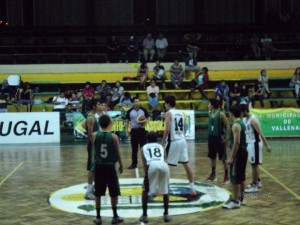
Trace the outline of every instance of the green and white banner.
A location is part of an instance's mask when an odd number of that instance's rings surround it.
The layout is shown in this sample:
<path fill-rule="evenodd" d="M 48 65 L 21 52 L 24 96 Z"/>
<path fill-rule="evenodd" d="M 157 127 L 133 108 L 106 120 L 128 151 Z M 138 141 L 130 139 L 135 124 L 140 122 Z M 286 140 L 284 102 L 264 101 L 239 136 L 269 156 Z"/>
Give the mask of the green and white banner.
<path fill-rule="evenodd" d="M 182 110 L 185 116 L 186 120 L 186 139 L 190 140 L 194 140 L 195 138 L 195 121 L 194 110 Z M 85 121 L 85 118 L 81 113 L 77 112 L 73 114 L 74 137 L 79 138 L 87 138 L 87 134 L 85 129 L 82 126 L 83 121 Z M 123 112 L 119 111 L 109 111 L 108 114 L 113 118 L 114 122 L 113 131 L 124 132 L 125 134 L 125 120 L 123 116 L 122 118 Z M 151 120 L 145 125 L 145 129 L 148 131 L 155 131 L 162 132 L 164 129 L 164 122 L 161 120 L 155 121 L 151 121 Z"/>
<path fill-rule="evenodd" d="M 256 115 L 260 122 L 261 126 L 262 129 L 266 137 L 299 137 L 300 135 L 300 109 L 294 108 L 281 108 L 277 109 L 250 109 L 251 113 Z"/>

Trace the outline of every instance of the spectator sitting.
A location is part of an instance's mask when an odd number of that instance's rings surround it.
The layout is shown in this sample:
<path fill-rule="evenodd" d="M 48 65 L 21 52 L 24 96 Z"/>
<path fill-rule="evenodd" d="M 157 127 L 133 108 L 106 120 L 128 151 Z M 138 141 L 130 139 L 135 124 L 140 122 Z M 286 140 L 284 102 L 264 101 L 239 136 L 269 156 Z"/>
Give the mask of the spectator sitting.
<path fill-rule="evenodd" d="M 251 99 L 252 106 L 254 109 L 255 101 L 258 100 L 260 101 L 261 108 L 265 107 L 264 106 L 263 97 L 263 91 L 262 87 L 263 85 L 259 82 L 257 82 L 257 84 L 255 86 L 253 95 Z"/>
<path fill-rule="evenodd" d="M 19 88 L 23 86 L 23 82 L 21 78 L 21 76 L 17 75 L 9 75 L 7 79 L 7 80 L 9 86 L 12 90 L 11 89 L 12 93 L 11 91 L 12 96 L 10 98 L 11 102 L 12 101 L 18 100 L 18 93 L 17 93 Z"/>
<path fill-rule="evenodd" d="M 183 75 L 184 71 L 182 66 L 180 65 L 178 60 L 176 59 L 170 69 L 171 77 L 172 84 L 174 85 L 175 89 L 179 89 L 183 81 Z"/>
<path fill-rule="evenodd" d="M 230 95 L 230 107 L 232 104 L 233 100 L 236 100 L 236 104 L 239 105 L 241 101 L 241 88 L 238 82 L 234 82 L 234 84 L 230 90 L 229 97 Z"/>
<path fill-rule="evenodd" d="M 242 84 L 241 87 L 241 98 L 248 104 L 250 100 L 249 93 L 249 88 L 244 84 Z"/>
<path fill-rule="evenodd" d="M 70 104 L 69 102 L 66 107 L 65 116 L 65 120 L 63 120 L 63 125 L 66 127 L 73 127 L 73 111 L 74 113 L 72 106 L 71 102 Z"/>
<path fill-rule="evenodd" d="M 113 35 L 109 40 L 108 38 L 107 45 L 107 62 L 121 62 L 120 55 L 120 44 L 115 35 Z"/>
<path fill-rule="evenodd" d="M 156 38 L 156 43 L 155 43 L 156 45 L 158 60 L 162 61 L 164 59 L 168 45 L 168 42 L 166 38 L 165 39 L 162 33 L 159 33 L 158 36 L 157 40 Z"/>
<path fill-rule="evenodd" d="M 258 80 L 262 85 L 263 92 L 266 92 L 268 94 L 270 93 L 269 86 L 269 76 L 267 74 L 266 70 L 261 70 L 260 75 L 258 79 Z"/>
<path fill-rule="evenodd" d="M 156 84 L 155 80 L 153 79 L 152 79 L 149 86 L 147 88 L 147 97 L 150 105 L 152 109 L 153 112 L 157 107 L 159 103 L 158 95 L 159 93 L 159 88 Z"/>
<path fill-rule="evenodd" d="M 152 61 L 155 53 L 154 46 L 155 46 L 154 39 L 153 39 L 151 34 L 148 34 L 146 38 L 143 41 L 143 52 L 145 61 L 148 61 L 148 54 L 150 54 L 150 61 Z"/>
<path fill-rule="evenodd" d="M 207 67 L 203 67 L 202 70 L 194 77 L 196 78 L 191 81 L 191 91 L 194 92 L 196 88 L 197 89 L 198 89 L 202 96 L 202 98 L 208 99 L 207 98 L 207 96 L 204 90 L 206 87 L 207 89 L 208 82 L 209 80 L 208 69 Z"/>
<path fill-rule="evenodd" d="M 135 37 L 136 36 L 131 36 L 128 42 L 127 47 L 127 59 L 126 63 L 131 62 L 138 62 L 139 60 L 139 54 L 138 43 Z"/>
<path fill-rule="evenodd" d="M 222 105 L 223 107 L 223 101 L 225 101 L 225 109 L 228 110 L 229 110 L 229 104 L 230 106 L 229 98 L 228 93 L 229 95 L 229 88 L 227 84 L 226 85 L 225 80 L 222 80 L 216 87 L 214 93 L 215 91 L 215 98 L 219 100 L 220 101 L 220 105 L 223 109 Z"/>
<path fill-rule="evenodd" d="M 289 85 L 290 87 L 294 87 L 295 88 L 294 93 L 295 97 L 298 98 L 300 97 L 299 93 L 300 91 L 300 67 L 299 67 L 297 68 L 296 68 L 291 80 L 290 84 Z"/>
<path fill-rule="evenodd" d="M 65 93 L 64 91 L 60 91 L 60 95 L 53 98 L 53 102 L 54 106 L 53 111 L 60 112 L 65 112 L 67 104 L 69 103 L 68 99 L 65 97 Z"/>
<path fill-rule="evenodd" d="M 25 82 L 23 86 L 19 89 L 19 101 L 22 106 L 25 105 L 27 106 L 27 112 L 31 112 L 32 110 L 32 90 L 30 84 L 27 82 Z"/>
<path fill-rule="evenodd" d="M 147 62 L 142 62 L 138 69 L 137 74 L 137 78 L 140 82 L 139 87 L 136 89 L 140 89 L 144 90 L 146 89 L 145 84 L 146 86 L 146 82 L 148 75 L 148 69 Z"/>
<path fill-rule="evenodd" d="M 107 104 L 105 105 L 109 105 L 110 103 L 112 93 L 111 95 L 111 93 L 112 89 L 110 85 L 107 85 L 107 84 L 106 80 L 102 80 L 101 85 L 98 85 L 96 89 L 98 94 L 98 99 L 103 102 Z"/>
<path fill-rule="evenodd" d="M 272 38 L 268 37 L 268 36 L 266 33 L 263 38 L 261 38 L 262 49 L 265 55 L 266 59 L 267 60 L 271 60 L 271 58 L 274 54 L 276 50 L 272 45 Z"/>
<path fill-rule="evenodd" d="M 73 92 L 70 87 L 67 87 L 65 92 L 65 96 L 68 100 L 69 99 L 73 96 L 72 95 Z"/>
<path fill-rule="evenodd" d="M 165 70 L 164 66 L 163 66 L 159 63 L 161 62 L 157 60 L 156 62 L 156 66 L 153 68 L 154 74 L 152 79 L 153 79 L 157 82 L 159 80 L 163 81 L 162 82 L 162 87 L 160 88 L 165 89 L 166 89 L 165 82 L 166 78 L 165 74 Z"/>
<path fill-rule="evenodd" d="M 261 70 L 260 76 L 259 76 L 258 80 L 262 85 L 262 89 L 263 93 L 266 93 L 267 94 L 267 98 L 270 98 L 272 93 L 271 92 L 269 89 L 269 78 L 267 74 L 266 70 Z M 270 101 L 270 102 L 271 107 L 275 106 L 274 105 L 273 101 Z"/>
<path fill-rule="evenodd" d="M 131 97 L 129 92 L 124 92 L 123 96 L 121 97 L 120 102 L 119 104 L 121 109 L 124 108 L 131 108 L 133 104 L 132 101 Z"/>
<path fill-rule="evenodd" d="M 90 82 L 86 82 L 85 86 L 82 91 L 83 100 L 82 109 L 82 114 L 85 115 L 91 110 L 90 102 L 91 104 L 91 102 L 94 98 L 95 89 L 92 87 Z"/>
<path fill-rule="evenodd" d="M 192 53 L 189 53 L 189 57 L 186 59 L 185 64 L 185 72 L 187 80 L 188 78 L 188 77 L 191 71 L 194 72 L 195 72 L 195 74 L 199 71 L 199 67 L 197 65 L 197 61 L 195 57 L 194 58 Z"/>
<path fill-rule="evenodd" d="M 4 79 L 2 83 L 1 90 L 1 95 L 3 95 L 7 93 L 9 97 L 10 100 L 11 98 L 11 101 L 14 97 L 14 93 L 15 94 L 13 89 L 9 84 L 7 79 Z"/>
<path fill-rule="evenodd" d="M 68 103 L 68 99 L 65 97 L 65 93 L 64 91 L 60 91 L 60 95 L 53 98 L 53 103 L 54 105 L 53 112 L 59 112 L 60 114 L 60 123 L 61 125 L 63 121 L 65 116 L 66 107 Z"/>
<path fill-rule="evenodd" d="M 259 39 L 256 34 L 253 34 L 251 38 L 250 37 L 250 42 L 251 48 L 254 54 L 257 59 L 260 59 L 261 55 L 261 49 L 259 45 Z"/>
<path fill-rule="evenodd" d="M 201 49 L 198 47 L 199 43 L 198 43 L 201 37 L 201 34 L 191 32 L 193 33 L 191 33 L 184 35 L 184 40 L 186 43 L 186 49 L 188 53 L 192 53 L 193 54 L 193 58 L 197 58 L 198 51 Z"/>
<path fill-rule="evenodd" d="M 9 112 L 7 106 L 7 102 L 8 104 L 7 98 L 6 96 L 1 94 L 0 97 L 0 113 L 5 113 Z"/>
<path fill-rule="evenodd" d="M 71 98 L 69 100 L 69 104 L 71 104 L 73 112 L 74 111 L 78 111 L 78 110 L 80 106 L 80 100 L 77 96 L 76 92 L 73 92 Z"/>
<path fill-rule="evenodd" d="M 120 81 L 116 81 L 115 86 L 113 88 L 112 92 L 113 92 L 111 100 L 109 107 L 112 111 L 116 104 L 117 105 L 120 101 L 120 99 L 123 94 L 124 90 L 124 89 L 123 85 L 122 87 Z"/>

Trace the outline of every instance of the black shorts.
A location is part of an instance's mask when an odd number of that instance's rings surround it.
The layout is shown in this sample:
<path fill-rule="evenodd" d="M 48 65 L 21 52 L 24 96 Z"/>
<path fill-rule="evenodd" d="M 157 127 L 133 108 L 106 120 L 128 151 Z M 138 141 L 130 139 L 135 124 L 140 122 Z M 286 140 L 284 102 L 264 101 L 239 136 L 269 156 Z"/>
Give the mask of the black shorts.
<path fill-rule="evenodd" d="M 226 146 L 222 141 L 221 137 L 208 136 L 208 157 L 212 159 L 216 159 L 218 153 L 219 159 L 220 160 L 226 160 L 227 158 L 226 150 Z"/>
<path fill-rule="evenodd" d="M 101 196 L 105 196 L 107 186 L 109 190 L 109 195 L 114 198 L 120 195 L 120 190 L 118 177 L 116 169 L 114 165 L 104 165 L 96 164 L 95 167 L 95 196 L 99 197 Z"/>
<path fill-rule="evenodd" d="M 246 171 L 246 167 L 248 158 L 248 154 L 247 150 L 244 149 L 244 150 L 239 149 L 236 154 L 233 164 L 231 164 L 230 169 L 230 180 L 232 184 L 241 184 L 241 182 L 245 181 L 246 175 L 245 177 Z"/>
<path fill-rule="evenodd" d="M 90 171 L 92 170 L 92 146 L 93 146 L 91 142 L 89 141 L 88 140 L 87 150 L 88 154 L 87 163 L 87 170 Z"/>

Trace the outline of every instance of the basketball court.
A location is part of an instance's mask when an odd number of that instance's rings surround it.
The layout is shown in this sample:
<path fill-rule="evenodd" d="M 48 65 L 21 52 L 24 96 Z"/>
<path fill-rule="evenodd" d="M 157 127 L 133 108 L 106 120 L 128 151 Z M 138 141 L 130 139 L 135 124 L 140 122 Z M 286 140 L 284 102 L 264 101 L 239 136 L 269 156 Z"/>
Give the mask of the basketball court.
<path fill-rule="evenodd" d="M 83 199 L 86 182 L 86 159 L 87 155 L 85 143 L 67 144 L 44 144 L 0 145 L 0 206 L 1 210 L 0 223 L 8 225 L 13 224 L 91 224 L 95 214 L 93 201 L 88 201 Z M 207 144 L 205 140 L 201 142 L 188 141 L 190 162 L 194 175 L 198 196 L 196 200 L 186 197 L 184 190 L 188 183 L 183 167 L 171 168 L 171 177 L 172 195 L 170 199 L 170 215 L 174 214 L 169 224 L 298 224 L 300 219 L 299 211 L 300 203 L 300 191 L 299 164 L 300 154 L 299 149 L 300 143 L 299 139 L 269 139 L 273 150 L 270 155 L 264 150 L 264 163 L 261 169 L 261 178 L 263 185 L 258 194 L 246 195 L 247 205 L 235 210 L 228 210 L 222 209 L 222 201 L 228 198 L 231 189 L 230 184 L 222 185 L 223 175 L 221 162 L 217 163 L 217 182 L 209 183 L 205 181 L 210 172 L 210 163 L 207 157 Z M 138 170 L 131 170 L 125 169 L 120 178 L 122 197 L 119 202 L 120 216 L 125 218 L 124 224 L 141 224 L 138 220 L 141 210 L 140 204 L 141 180 L 143 174 L 140 160 Z M 163 211 L 159 196 L 149 206 L 150 220 L 149 224 L 163 224 L 162 216 Z M 121 151 L 124 167 L 127 168 L 130 164 L 131 148 L 129 143 L 121 143 Z M 104 198 L 102 205 L 104 210 L 110 211 L 109 200 Z M 251 183 L 251 168 L 248 163 L 247 170 L 247 184 Z M 112 217 L 104 217 L 104 224 L 110 224 Z M 56 198 L 61 198 L 66 204 L 58 202 Z M 75 212 L 74 208 L 81 212 Z"/>

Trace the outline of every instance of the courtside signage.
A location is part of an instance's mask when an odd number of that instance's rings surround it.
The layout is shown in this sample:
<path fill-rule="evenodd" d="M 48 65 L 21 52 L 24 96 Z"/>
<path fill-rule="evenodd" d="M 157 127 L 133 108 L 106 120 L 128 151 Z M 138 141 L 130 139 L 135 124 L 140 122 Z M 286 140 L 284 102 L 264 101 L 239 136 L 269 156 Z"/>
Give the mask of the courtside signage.
<path fill-rule="evenodd" d="M 200 182 L 195 182 L 196 196 L 191 198 L 190 193 L 189 183 L 187 180 L 179 179 L 171 179 L 169 189 L 169 215 L 181 215 L 213 209 L 219 207 L 229 200 L 230 196 L 228 192 L 224 189 L 214 185 Z M 79 184 L 56 191 L 49 196 L 49 201 L 52 207 L 66 212 L 94 216 L 96 215 L 95 202 L 91 200 L 85 200 L 84 197 L 86 191 L 85 188 L 86 184 Z M 143 178 L 132 178 L 130 179 L 120 179 L 121 196 L 119 196 L 118 203 L 118 212 L 121 217 L 138 217 L 142 215 L 142 198 L 141 200 Z M 158 217 L 163 215 L 163 196 L 156 196 L 148 203 L 148 215 L 151 217 Z M 101 198 L 101 215 L 105 217 L 112 217 L 110 198 L 106 192 L 107 195 Z"/>
<path fill-rule="evenodd" d="M 29 113 L 0 113 L 0 144 L 23 143 L 60 143 L 60 129 L 59 112 L 35 112 Z"/>
<path fill-rule="evenodd" d="M 181 110 L 185 116 L 186 128 L 186 139 L 190 140 L 194 140 L 195 138 L 195 117 L 194 110 Z M 74 113 L 73 121 L 74 127 L 74 133 L 75 137 L 80 138 L 87 138 L 87 134 L 85 129 L 82 127 L 82 123 L 85 119 L 83 115 L 80 113 Z M 108 114 L 113 118 L 114 122 L 113 131 L 124 132 L 125 134 L 125 120 L 121 118 L 122 112 L 120 111 L 109 111 Z M 150 120 L 145 126 L 146 131 L 164 131 L 164 123 L 162 120 L 154 121 Z"/>
<path fill-rule="evenodd" d="M 276 109 L 250 109 L 251 113 L 255 114 L 256 116 L 259 120 L 263 131 L 265 136 L 268 137 L 300 137 L 300 109 L 292 108 L 280 108 Z"/>

